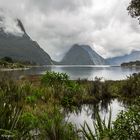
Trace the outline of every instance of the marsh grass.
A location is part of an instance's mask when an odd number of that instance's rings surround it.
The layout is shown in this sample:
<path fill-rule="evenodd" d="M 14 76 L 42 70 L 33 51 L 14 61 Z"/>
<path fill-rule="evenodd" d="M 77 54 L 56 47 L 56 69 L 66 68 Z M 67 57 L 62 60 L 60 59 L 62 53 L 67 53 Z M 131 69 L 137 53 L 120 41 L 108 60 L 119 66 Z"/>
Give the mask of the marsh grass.
<path fill-rule="evenodd" d="M 107 122 L 105 117 L 102 121 L 100 114 L 99 116 L 99 111 L 95 111 L 95 117 L 93 123 L 94 131 L 90 126 L 90 125 L 85 122 L 83 126 L 81 126 L 84 139 L 91 140 L 111 140 L 112 136 L 112 123 L 111 116 L 112 114 L 110 110 L 108 121 Z"/>
<path fill-rule="evenodd" d="M 30 83 L 26 81 L 18 83 L 18 81 L 9 80 L 9 79 L 5 77 L 5 78 L 0 80 L 0 138 L 3 139 L 13 139 L 17 140 L 24 139 L 40 139 L 61 140 L 65 139 L 72 140 L 77 140 L 78 138 L 75 127 L 70 123 L 66 122 L 64 116 L 61 111 L 61 107 L 60 103 L 59 98 L 55 98 L 54 87 L 45 87 L 41 85 L 39 86 L 35 86 Z"/>
<path fill-rule="evenodd" d="M 42 76 L 40 84 L 35 85 L 27 79 L 23 81 L 15 81 L 11 79 L 5 75 L 0 75 L 0 139 L 7 139 L 9 138 L 17 140 L 28 139 L 36 139 L 40 140 L 44 139 L 53 140 L 76 140 L 80 139 L 78 131 L 73 124 L 69 123 L 65 120 L 65 116 L 62 108 L 68 109 L 69 107 L 73 112 L 73 107 L 80 106 L 85 103 L 99 103 L 100 101 L 105 102 L 113 98 L 118 98 L 124 100 L 128 100 L 131 96 L 131 100 L 136 99 L 140 95 L 139 91 L 140 83 L 140 74 L 135 74 L 129 77 L 123 81 L 107 81 L 103 82 L 98 78 L 94 81 L 81 81 L 83 80 L 74 81 L 70 80 L 68 76 L 65 74 L 56 73 L 52 72 L 48 72 Z M 117 131 L 119 136 L 120 135 L 118 127 L 122 125 L 121 133 L 125 127 L 123 127 L 124 120 L 130 118 L 125 114 L 121 114 L 123 115 L 122 120 L 120 116 L 115 122 L 113 128 L 111 122 L 111 116 L 110 114 L 108 123 L 105 122 L 105 118 L 103 121 L 97 111 L 95 115 L 95 120 L 93 124 L 95 131 L 91 130 L 86 122 L 82 128 L 82 132 L 84 135 L 85 139 L 97 139 L 95 140 L 104 139 L 113 139 L 111 133 L 115 132 L 117 138 Z M 130 113 L 130 117 L 135 116 L 138 116 L 139 110 L 135 110 L 135 113 Z M 139 125 L 138 117 L 135 122 Z M 139 133 L 136 133 L 135 137 L 136 135 L 139 139 Z M 133 102 L 133 104 L 139 104 L 134 102 Z"/>

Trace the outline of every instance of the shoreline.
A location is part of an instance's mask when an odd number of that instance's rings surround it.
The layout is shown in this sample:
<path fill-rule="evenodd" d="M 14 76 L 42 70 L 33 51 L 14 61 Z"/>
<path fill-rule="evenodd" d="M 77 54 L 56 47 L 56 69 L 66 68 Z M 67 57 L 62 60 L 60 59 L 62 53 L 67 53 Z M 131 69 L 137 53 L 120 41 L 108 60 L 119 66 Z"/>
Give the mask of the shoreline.
<path fill-rule="evenodd" d="M 0 68 L 0 71 L 3 71 L 1 72 L 6 71 L 14 71 L 23 70 L 27 70 L 31 68 L 12 68 L 14 69 L 10 68 Z"/>

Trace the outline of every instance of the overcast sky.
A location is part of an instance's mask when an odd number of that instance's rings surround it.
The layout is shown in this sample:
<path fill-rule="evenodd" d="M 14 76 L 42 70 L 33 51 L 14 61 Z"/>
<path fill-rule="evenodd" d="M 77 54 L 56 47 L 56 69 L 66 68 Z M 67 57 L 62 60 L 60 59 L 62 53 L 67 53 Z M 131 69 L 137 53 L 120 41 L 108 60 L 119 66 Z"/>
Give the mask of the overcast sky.
<path fill-rule="evenodd" d="M 43 49 L 49 53 L 53 59 L 60 60 L 65 52 L 75 43 L 84 44 L 89 44 L 96 51 L 101 55 L 106 58 L 129 53 L 133 50 L 140 50 L 140 26 L 137 20 L 130 17 L 126 9 L 129 3 L 129 0 L 0 0 L 0 15 L 7 17 L 5 21 L 4 25 L 0 24 L 2 26 L 7 26 L 6 31 L 9 32 L 13 32 L 13 34 L 22 35 L 22 32 L 17 28 L 16 23 L 11 19 L 17 18 L 21 19 L 25 27 L 26 31 L 32 39 L 37 41 Z"/>

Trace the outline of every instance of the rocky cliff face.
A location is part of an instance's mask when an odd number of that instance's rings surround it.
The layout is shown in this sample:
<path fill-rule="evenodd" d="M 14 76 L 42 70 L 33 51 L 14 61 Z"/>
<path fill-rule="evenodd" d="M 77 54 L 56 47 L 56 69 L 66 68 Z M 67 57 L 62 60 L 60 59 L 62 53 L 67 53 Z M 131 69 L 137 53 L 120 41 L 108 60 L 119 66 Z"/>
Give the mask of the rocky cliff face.
<path fill-rule="evenodd" d="M 28 35 L 25 30 L 23 25 L 21 21 L 19 20 L 16 21 L 17 25 L 16 25 L 19 30 L 20 30 L 20 34 L 14 34 L 11 32 L 7 31 L 3 25 L 3 18 L 0 18 L 0 58 L 7 56 L 7 57 L 11 57 L 13 59 L 23 61 L 28 61 L 32 63 L 35 63 L 39 65 L 51 65 L 52 63 L 52 61 L 49 55 L 42 49 L 40 47 L 37 42 L 33 41 Z"/>
<path fill-rule="evenodd" d="M 123 63 L 127 62 L 140 60 L 140 51 L 134 51 L 130 53 L 130 54 L 122 56 L 115 57 L 107 59 L 107 61 L 110 63 L 108 64 L 115 65 L 121 65 Z"/>
<path fill-rule="evenodd" d="M 60 64 L 65 65 L 103 65 L 107 64 L 105 60 L 106 59 L 104 59 L 98 54 L 93 50 L 92 50 L 90 46 L 86 45 L 80 45 L 76 44 L 72 46 L 72 47 L 66 54 L 60 63 Z"/>

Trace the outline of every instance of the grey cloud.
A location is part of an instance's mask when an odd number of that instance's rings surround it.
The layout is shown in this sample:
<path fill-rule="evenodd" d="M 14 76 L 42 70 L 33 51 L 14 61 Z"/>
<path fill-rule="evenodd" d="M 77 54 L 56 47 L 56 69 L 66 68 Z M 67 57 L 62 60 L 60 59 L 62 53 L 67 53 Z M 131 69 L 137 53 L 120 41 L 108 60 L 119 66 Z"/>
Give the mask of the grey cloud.
<path fill-rule="evenodd" d="M 44 12 L 61 11 L 69 11 L 71 12 L 76 11 L 80 8 L 84 6 L 90 6 L 92 4 L 92 0 L 40 0 L 42 1 L 38 0 L 30 0 L 29 3 L 31 5 L 35 5 L 33 6 L 37 7 Z"/>
<path fill-rule="evenodd" d="M 4 31 L 4 32 L 9 34 L 9 33 L 14 35 L 17 36 L 22 36 L 24 34 L 20 27 L 19 28 L 17 19 L 14 18 L 9 16 L 9 15 L 6 14 L 6 11 L 2 10 L 0 10 L 0 29 L 1 27 Z"/>
<path fill-rule="evenodd" d="M 10 17 L 19 18 L 21 19 L 24 25 L 27 32 L 34 40 L 38 41 L 42 48 L 46 50 L 53 58 L 58 60 L 62 58 L 63 54 L 75 43 L 81 43 L 88 44 L 100 54 L 105 57 L 110 57 L 124 54 L 129 53 L 133 50 L 140 49 L 140 27 L 137 20 L 131 18 L 128 14 L 126 10 L 130 0 L 77 0 L 11 0 L 14 2 L 10 4 L 10 0 L 0 0 L 0 7 L 7 9 L 12 12 L 9 12 Z"/>

